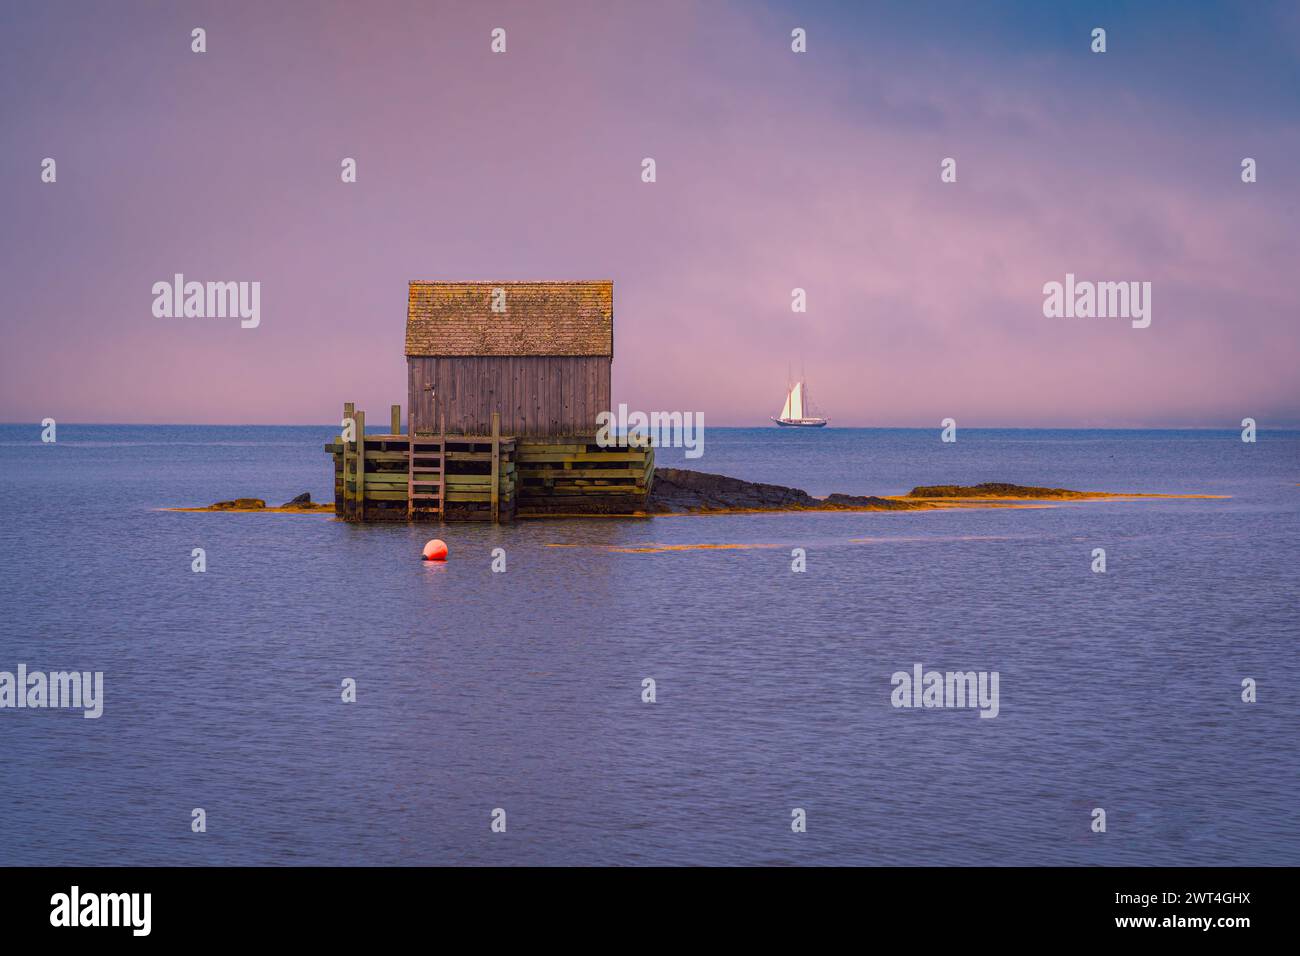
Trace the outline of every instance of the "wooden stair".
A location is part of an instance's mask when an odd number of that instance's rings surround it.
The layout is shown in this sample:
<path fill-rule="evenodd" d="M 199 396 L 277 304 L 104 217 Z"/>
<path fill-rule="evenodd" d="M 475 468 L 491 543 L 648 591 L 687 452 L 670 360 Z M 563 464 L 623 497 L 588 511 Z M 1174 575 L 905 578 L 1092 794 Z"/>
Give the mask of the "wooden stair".
<path fill-rule="evenodd" d="M 364 413 L 351 403 L 344 403 L 344 432 L 324 447 L 334 458 L 335 514 L 343 520 L 359 522 L 382 521 L 510 521 L 515 517 L 521 486 L 518 436 L 501 436 L 499 412 L 492 412 L 490 429 L 485 434 L 447 433 L 444 416 L 438 415 L 438 429 L 420 429 L 412 419 L 403 432 L 399 405 L 392 408 L 391 429 L 388 433 L 367 433 Z M 631 466 L 600 470 L 593 481 L 585 480 L 587 471 L 570 470 L 568 458 L 555 462 L 548 443 L 538 453 L 547 469 L 537 477 L 544 480 L 560 469 L 576 482 L 568 497 L 589 496 L 587 486 L 602 486 Z M 576 440 L 584 450 L 588 445 L 580 437 L 555 448 L 566 451 Z M 355 424 L 355 436 L 351 436 L 347 423 Z"/>
<path fill-rule="evenodd" d="M 446 495 L 446 446 L 445 433 L 440 432 L 438 436 L 418 436 L 414 421 L 409 422 L 407 519 L 414 519 L 418 512 L 424 515 L 436 514 L 440 516 L 444 514 Z"/>

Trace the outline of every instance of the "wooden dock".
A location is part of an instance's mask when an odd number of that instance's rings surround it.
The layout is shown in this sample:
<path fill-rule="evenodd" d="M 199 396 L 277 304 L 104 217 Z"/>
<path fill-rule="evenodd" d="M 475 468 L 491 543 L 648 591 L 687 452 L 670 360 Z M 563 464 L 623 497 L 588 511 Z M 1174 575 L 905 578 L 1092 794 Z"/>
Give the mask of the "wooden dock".
<path fill-rule="evenodd" d="M 387 434 L 366 434 L 364 411 L 356 411 L 351 403 L 344 405 L 344 420 L 356 422 L 351 442 L 343 435 L 323 447 L 334 459 L 335 514 L 347 521 L 507 521 L 521 515 L 607 515 L 644 513 L 654 473 L 653 448 L 648 441 L 625 447 L 600 447 L 593 434 L 536 438 L 501 435 L 495 411 L 489 435 L 447 434 L 443 422 L 436 431 L 401 431 L 401 407 L 393 405 Z"/>
<path fill-rule="evenodd" d="M 646 509 L 654 472 L 654 449 L 648 442 L 632 447 L 600 447 L 593 435 L 546 438 L 521 438 L 517 440 L 515 458 L 519 485 L 516 493 L 519 513 L 526 515 L 559 514 L 628 514 L 642 512 Z"/>

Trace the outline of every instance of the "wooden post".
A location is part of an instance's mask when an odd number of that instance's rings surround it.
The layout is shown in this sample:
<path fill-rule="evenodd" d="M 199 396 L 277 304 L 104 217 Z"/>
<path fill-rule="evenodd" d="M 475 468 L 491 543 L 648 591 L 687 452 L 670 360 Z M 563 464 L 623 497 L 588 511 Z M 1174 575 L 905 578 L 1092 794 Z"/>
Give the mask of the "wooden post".
<path fill-rule="evenodd" d="M 407 429 L 407 460 L 408 474 L 407 497 L 407 516 L 409 522 L 414 519 L 415 495 L 414 476 L 415 446 L 414 438 L 415 434 L 414 421 L 414 405 L 408 410 Z"/>
<path fill-rule="evenodd" d="M 349 517 L 347 503 L 351 499 L 348 491 L 349 469 L 349 448 L 351 444 L 341 435 L 340 440 L 342 447 L 342 478 L 343 482 L 344 514 L 345 519 Z M 351 422 L 355 429 L 355 405 L 351 402 L 346 402 L 343 408 L 343 418 L 345 423 Z"/>
<path fill-rule="evenodd" d="M 357 446 L 356 469 L 356 507 L 358 520 L 364 520 L 364 509 L 365 441 L 365 411 L 357 411 L 356 416 L 356 430 Z"/>
<path fill-rule="evenodd" d="M 390 435 L 401 435 L 401 408 L 400 404 L 395 404 L 391 406 L 391 426 Z"/>
<path fill-rule="evenodd" d="M 493 410 L 491 420 L 492 439 L 491 446 L 491 486 L 490 491 L 491 519 L 494 524 L 499 522 L 499 480 L 500 420 L 499 411 Z"/>

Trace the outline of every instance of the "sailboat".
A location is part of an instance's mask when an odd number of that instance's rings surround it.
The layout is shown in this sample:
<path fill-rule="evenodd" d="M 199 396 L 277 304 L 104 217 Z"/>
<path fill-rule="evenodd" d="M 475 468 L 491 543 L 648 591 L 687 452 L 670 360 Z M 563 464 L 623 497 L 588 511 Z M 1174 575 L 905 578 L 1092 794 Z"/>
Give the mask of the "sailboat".
<path fill-rule="evenodd" d="M 780 415 L 771 419 L 780 426 L 789 427 L 824 427 L 827 423 L 827 419 L 805 413 L 812 411 L 808 397 L 806 383 L 800 379 L 790 388 Z"/>

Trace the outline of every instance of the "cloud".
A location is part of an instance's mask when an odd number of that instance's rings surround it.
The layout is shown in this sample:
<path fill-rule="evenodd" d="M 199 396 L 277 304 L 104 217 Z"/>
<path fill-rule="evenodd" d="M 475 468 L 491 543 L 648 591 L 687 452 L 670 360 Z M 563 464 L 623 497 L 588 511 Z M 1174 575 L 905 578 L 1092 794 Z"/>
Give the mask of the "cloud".
<path fill-rule="evenodd" d="M 675 2 L 665 5 L 385 6 L 361 15 L 354 6 L 223 5 L 210 12 L 208 55 L 188 53 L 189 16 L 130 7 L 15 21 L 18 54 L 0 68 L 17 101 L 0 162 L 13 226 L 0 247 L 14 317 L 0 385 L 3 418 L 37 420 L 54 407 L 68 420 L 328 421 L 346 397 L 372 409 L 405 399 L 401 335 L 408 278 L 613 278 L 616 286 L 615 398 L 637 407 L 704 410 L 712 423 L 763 423 L 779 402 L 788 364 L 805 367 L 820 403 L 838 424 L 929 425 L 949 414 L 968 424 L 1221 424 L 1249 414 L 1300 423 L 1300 401 L 1290 384 L 1297 350 L 1290 262 L 1297 189 L 1282 171 L 1299 144 L 1294 114 L 1267 94 L 1236 113 L 1206 89 L 1283 73 L 1287 59 L 1268 44 L 1259 67 L 1230 45 L 1174 90 L 1131 47 L 1160 34 L 1135 13 L 1115 20 L 1121 40 L 1111 61 L 1074 51 L 1073 31 L 1004 19 L 979 25 L 897 5 L 875 20 L 846 9 Z M 262 281 L 261 329 L 151 318 L 149 285 L 178 271 L 195 278 Z M 1156 316 L 1147 331 L 1103 321 L 1043 319 L 1041 285 L 1070 271 L 1085 278 L 1153 281 Z M 1211 21 L 1198 33 L 1181 26 L 1150 57 L 1163 67 L 1218 37 Z M 41 155 L 59 156 L 60 183 L 42 187 L 34 171 Z M 807 17 L 810 53 L 788 52 L 793 16 Z M 1242 154 L 1260 159 L 1261 182 L 1242 185 L 1237 170 Z M 342 156 L 358 158 L 359 183 L 344 187 L 337 176 Z M 509 53 L 488 53 L 488 30 L 507 26 Z M 958 159 L 958 183 L 939 183 L 939 159 Z M 808 315 L 789 312 L 792 287 L 808 289 Z M 656 157 L 660 181 L 640 183 L 641 157 Z"/>

